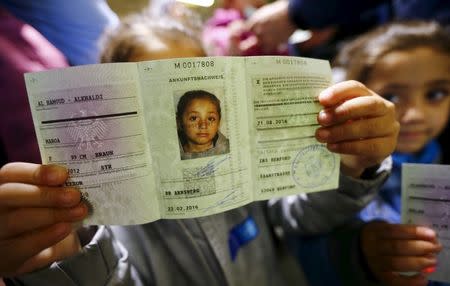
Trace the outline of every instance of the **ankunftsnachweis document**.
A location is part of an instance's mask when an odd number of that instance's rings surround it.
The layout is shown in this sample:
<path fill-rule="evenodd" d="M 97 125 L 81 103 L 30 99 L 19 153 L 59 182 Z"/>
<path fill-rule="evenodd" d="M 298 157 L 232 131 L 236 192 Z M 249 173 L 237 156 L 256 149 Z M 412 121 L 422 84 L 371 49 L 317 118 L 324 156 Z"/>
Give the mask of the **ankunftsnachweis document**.
<path fill-rule="evenodd" d="M 318 93 L 330 85 L 331 71 L 327 61 L 293 57 L 213 57 L 209 58 L 188 58 L 129 63 L 115 63 L 83 66 L 26 74 L 25 79 L 43 163 L 67 165 L 70 175 L 67 185 L 78 187 L 92 208 L 87 224 L 136 224 L 149 222 L 162 218 L 190 218 L 218 213 L 259 200 L 299 193 L 333 189 L 338 187 L 339 157 L 315 140 L 314 134 L 318 126 L 317 115 L 321 108 L 317 99 Z"/>

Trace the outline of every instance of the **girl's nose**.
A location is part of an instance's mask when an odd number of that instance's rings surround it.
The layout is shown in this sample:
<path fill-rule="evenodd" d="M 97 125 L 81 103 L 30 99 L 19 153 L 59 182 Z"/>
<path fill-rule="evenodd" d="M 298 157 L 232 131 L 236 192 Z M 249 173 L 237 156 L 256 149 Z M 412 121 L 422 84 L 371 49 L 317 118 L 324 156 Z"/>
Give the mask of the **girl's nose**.
<path fill-rule="evenodd" d="M 425 119 L 425 112 L 423 104 L 419 102 L 412 102 L 406 107 L 401 119 L 401 121 L 406 122 L 420 121 Z"/>
<path fill-rule="evenodd" d="M 200 120 L 198 124 L 198 127 L 201 129 L 206 129 L 208 126 L 207 120 Z"/>

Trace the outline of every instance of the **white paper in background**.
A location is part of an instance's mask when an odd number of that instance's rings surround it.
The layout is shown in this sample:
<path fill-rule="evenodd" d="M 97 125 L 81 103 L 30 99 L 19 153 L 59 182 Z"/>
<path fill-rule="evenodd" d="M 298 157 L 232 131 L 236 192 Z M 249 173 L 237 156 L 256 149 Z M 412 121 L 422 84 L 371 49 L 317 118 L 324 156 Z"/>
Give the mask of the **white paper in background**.
<path fill-rule="evenodd" d="M 415 164 L 402 164 L 402 222 L 406 224 L 416 224 L 429 226 L 438 233 L 439 240 L 443 247 L 441 252 L 438 256 L 438 263 L 436 271 L 428 277 L 431 280 L 446 282 L 450 282 L 450 233 L 449 229 L 450 213 L 450 165 Z"/>

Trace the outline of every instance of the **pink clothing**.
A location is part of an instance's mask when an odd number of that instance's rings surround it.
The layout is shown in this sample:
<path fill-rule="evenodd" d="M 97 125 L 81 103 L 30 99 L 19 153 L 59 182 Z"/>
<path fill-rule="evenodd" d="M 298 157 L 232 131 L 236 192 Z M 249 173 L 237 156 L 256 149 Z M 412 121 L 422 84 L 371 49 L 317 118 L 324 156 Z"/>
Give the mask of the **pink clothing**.
<path fill-rule="evenodd" d="M 228 28 L 231 23 L 240 20 L 245 21 L 245 19 L 239 11 L 235 9 L 229 9 L 218 8 L 215 11 L 213 16 L 206 22 L 202 37 L 203 43 L 207 54 L 211 56 L 228 56 L 229 54 L 230 37 Z M 258 47 L 254 47 L 240 55 L 243 56 L 253 56 L 266 54 Z M 241 35 L 240 41 L 245 40 L 253 35 L 251 32 L 246 32 Z M 287 55 L 287 51 L 277 51 L 269 54 L 278 55 Z"/>
<path fill-rule="evenodd" d="M 206 22 L 202 37 L 204 46 L 206 51 L 208 55 L 215 56 L 224 56 L 228 55 L 229 45 L 229 38 L 228 25 L 234 21 L 244 19 L 238 10 L 230 9 L 225 9 L 219 8 L 215 10 L 215 11 L 213 16 Z"/>
<path fill-rule="evenodd" d="M 0 128 L 0 167 L 7 162 L 18 161 L 22 161 L 40 163 L 41 161 L 36 136 L 34 130 L 30 107 L 28 102 L 23 73 L 27 72 L 36 71 L 40 71 L 52 68 L 67 67 L 67 62 L 63 55 L 53 46 L 38 32 L 30 26 L 19 20 L 0 7 L 0 119 L 1 123 Z"/>

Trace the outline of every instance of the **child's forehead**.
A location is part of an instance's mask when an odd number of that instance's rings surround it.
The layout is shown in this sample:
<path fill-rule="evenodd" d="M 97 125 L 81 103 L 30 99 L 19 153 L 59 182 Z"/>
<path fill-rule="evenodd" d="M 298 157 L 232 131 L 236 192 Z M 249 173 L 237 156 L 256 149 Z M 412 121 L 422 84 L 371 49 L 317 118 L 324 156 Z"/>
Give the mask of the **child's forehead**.
<path fill-rule="evenodd" d="M 443 76 L 447 77 L 448 73 L 444 72 L 450 68 L 450 56 L 444 53 L 436 51 L 430 48 L 424 48 L 420 47 L 415 49 L 394 51 L 388 53 L 379 59 L 372 69 L 371 74 L 387 80 L 392 80 L 399 76 L 408 75 L 408 76 L 415 75 L 427 78 L 436 76 L 441 77 Z"/>
<path fill-rule="evenodd" d="M 196 106 L 209 105 L 207 106 L 211 105 L 215 107 L 216 106 L 214 102 L 211 98 L 203 97 L 192 97 L 188 102 L 187 106 L 191 107 Z"/>
<path fill-rule="evenodd" d="M 205 109 L 209 112 L 218 112 L 217 107 L 213 100 L 209 98 L 206 98 L 203 97 L 199 98 L 194 98 L 190 99 L 188 103 L 186 105 L 185 110 L 191 111 L 201 110 L 205 110 Z"/>

